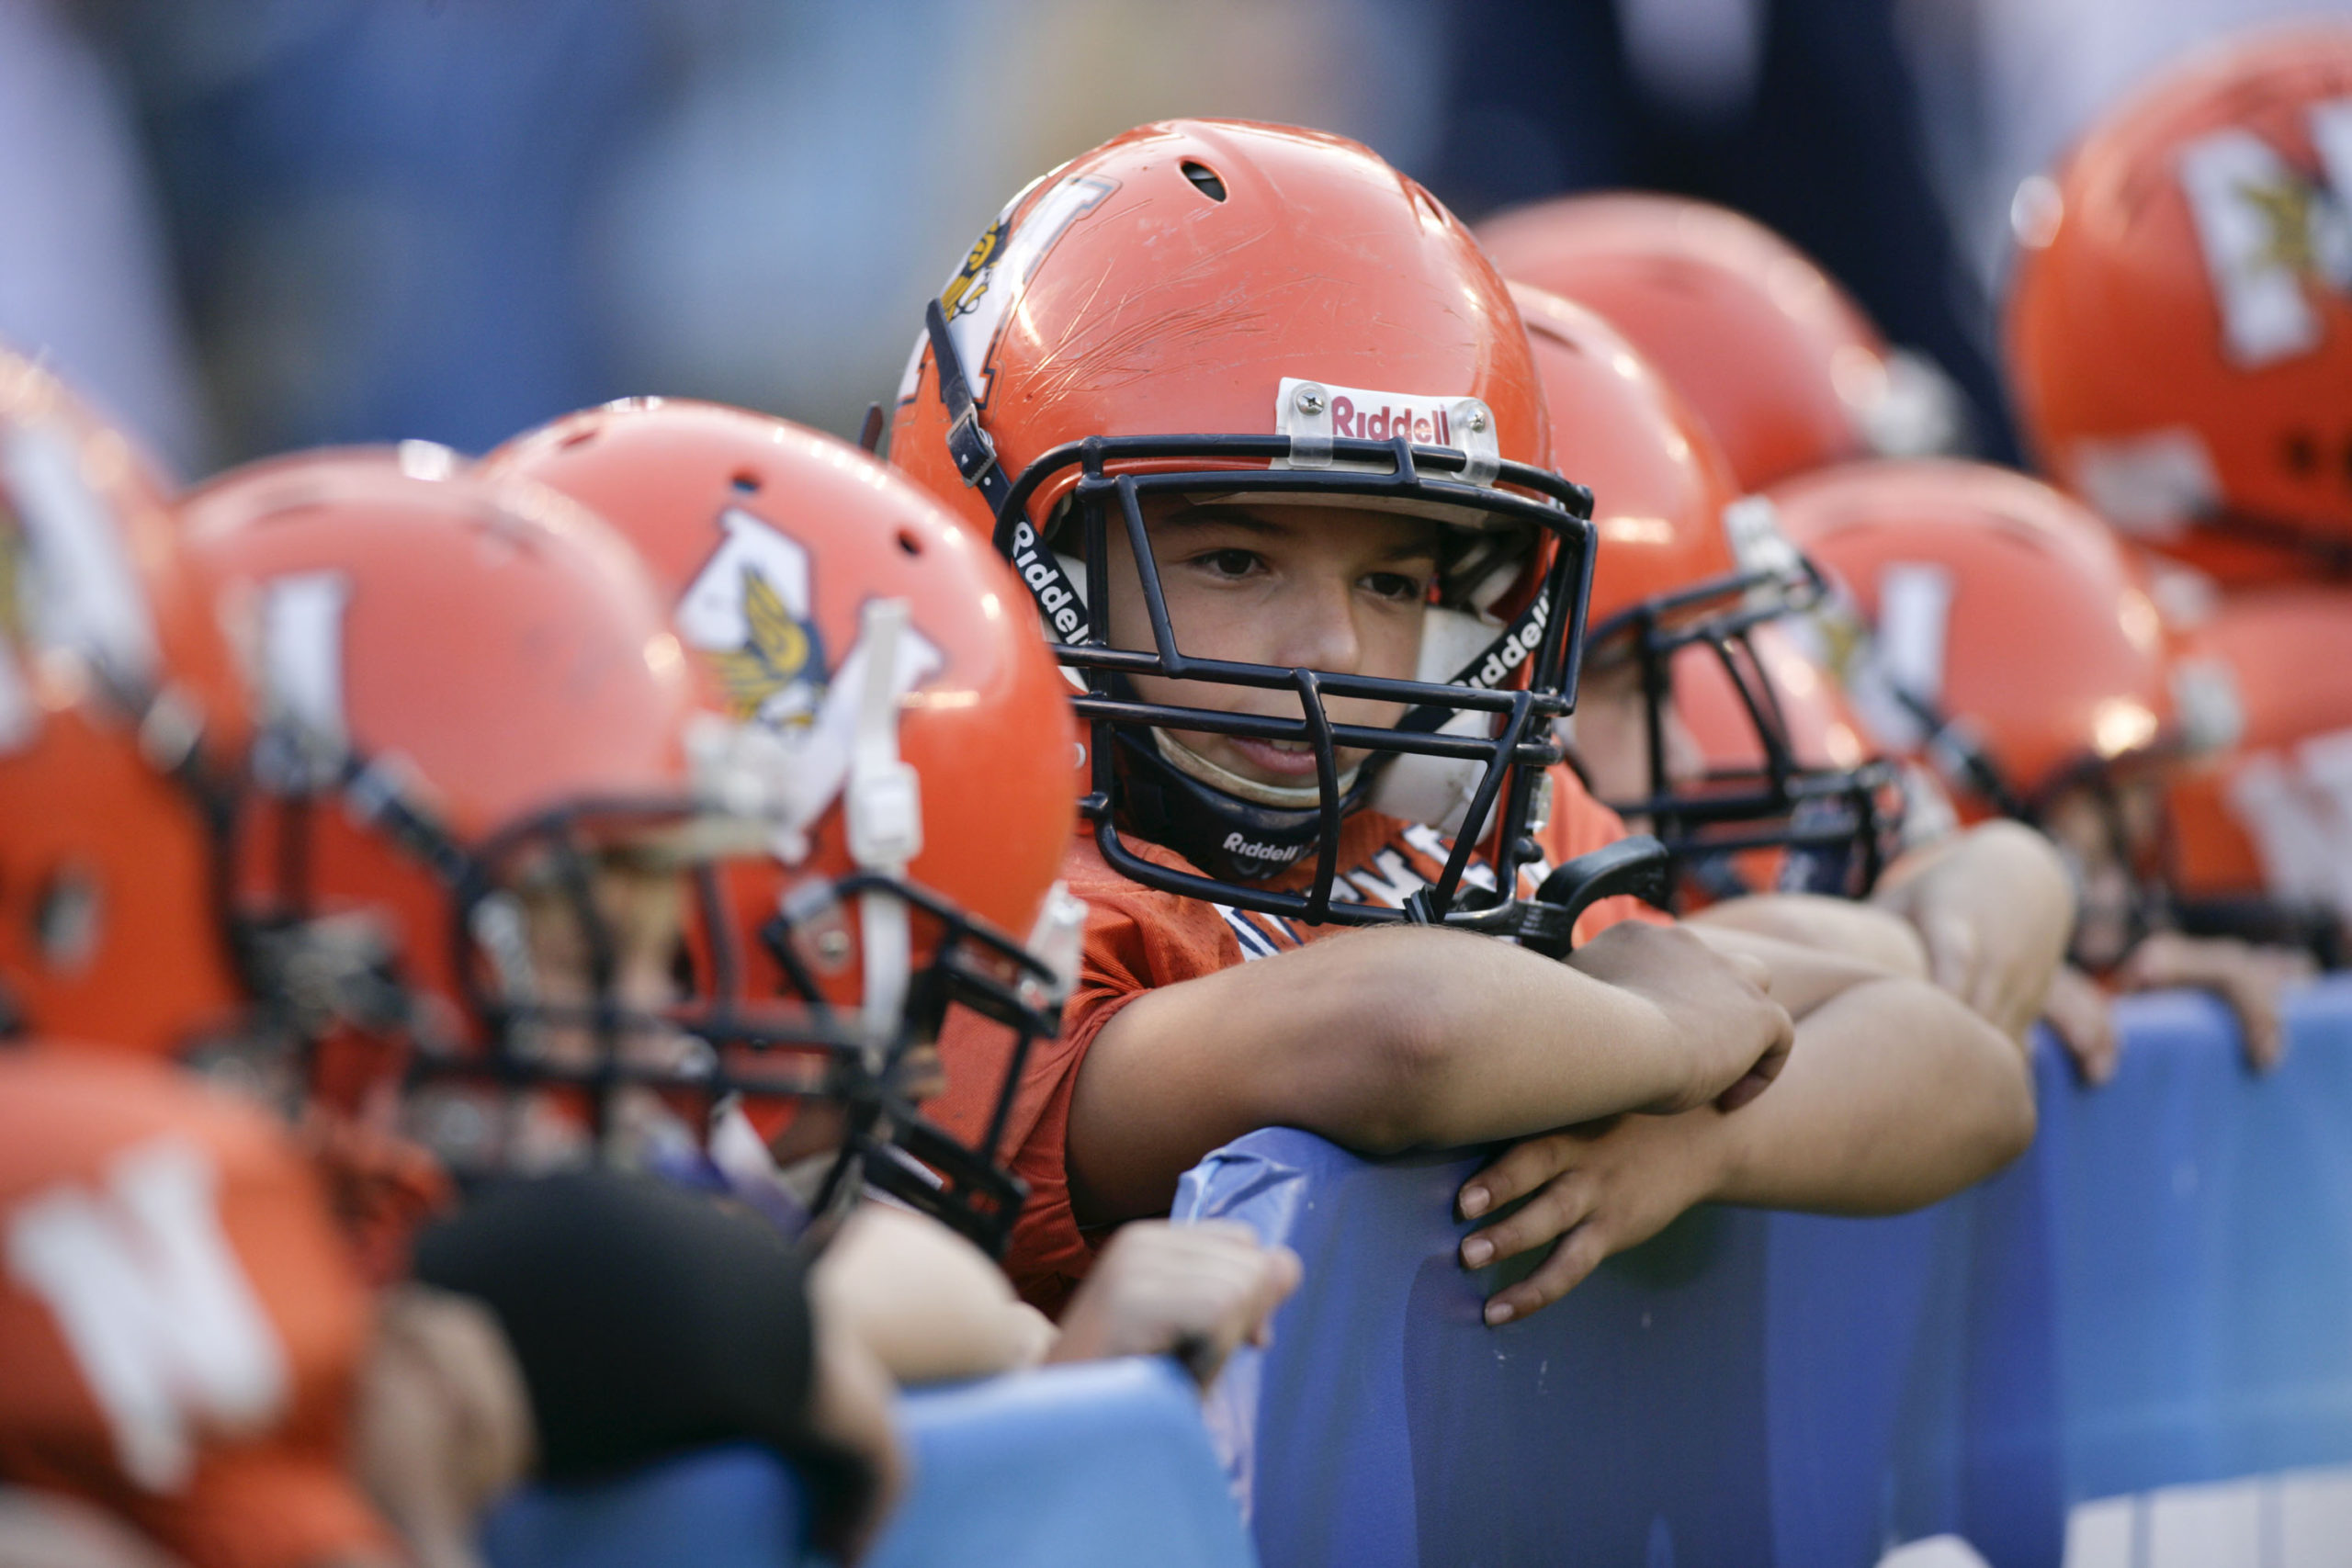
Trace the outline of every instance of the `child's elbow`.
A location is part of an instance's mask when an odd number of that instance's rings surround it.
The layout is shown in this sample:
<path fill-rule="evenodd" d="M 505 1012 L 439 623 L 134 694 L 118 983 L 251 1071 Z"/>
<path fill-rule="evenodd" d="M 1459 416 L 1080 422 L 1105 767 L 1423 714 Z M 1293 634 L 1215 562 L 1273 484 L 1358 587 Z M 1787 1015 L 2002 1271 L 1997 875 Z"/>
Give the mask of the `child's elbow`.
<path fill-rule="evenodd" d="M 1317 1065 L 1331 1134 L 1356 1152 L 1378 1158 L 1443 1142 L 1442 1113 L 1463 1066 L 1462 1057 L 1474 1045 L 1456 1017 L 1450 1016 L 1432 987 L 1417 982 L 1408 964 L 1388 973 L 1358 976 L 1351 999 L 1357 1028 L 1327 1032 Z"/>

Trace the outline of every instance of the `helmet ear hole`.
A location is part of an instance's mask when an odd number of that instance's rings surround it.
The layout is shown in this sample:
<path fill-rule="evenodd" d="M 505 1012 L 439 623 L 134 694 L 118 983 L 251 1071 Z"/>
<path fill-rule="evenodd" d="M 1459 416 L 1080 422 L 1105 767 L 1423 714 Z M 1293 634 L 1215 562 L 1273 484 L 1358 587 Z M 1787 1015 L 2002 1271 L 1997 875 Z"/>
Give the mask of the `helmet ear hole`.
<path fill-rule="evenodd" d="M 1204 164 L 1193 160 L 1184 160 L 1180 164 L 1181 171 L 1191 183 L 1212 201 L 1224 202 L 1227 196 L 1227 188 L 1216 172 Z"/>

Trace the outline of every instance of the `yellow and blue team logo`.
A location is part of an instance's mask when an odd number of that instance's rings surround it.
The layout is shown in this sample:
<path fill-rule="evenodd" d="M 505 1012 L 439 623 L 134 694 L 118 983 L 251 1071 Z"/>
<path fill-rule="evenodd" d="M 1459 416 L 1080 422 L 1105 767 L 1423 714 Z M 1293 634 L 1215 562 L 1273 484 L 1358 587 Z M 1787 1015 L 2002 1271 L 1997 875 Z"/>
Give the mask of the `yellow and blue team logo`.
<path fill-rule="evenodd" d="M 822 636 L 813 620 L 809 554 L 799 543 L 741 509 L 729 509 L 719 521 L 725 538 L 683 595 L 674 616 L 682 637 L 704 655 L 718 678 L 731 716 L 787 730 L 804 728 L 815 720 L 829 690 L 830 674 Z"/>

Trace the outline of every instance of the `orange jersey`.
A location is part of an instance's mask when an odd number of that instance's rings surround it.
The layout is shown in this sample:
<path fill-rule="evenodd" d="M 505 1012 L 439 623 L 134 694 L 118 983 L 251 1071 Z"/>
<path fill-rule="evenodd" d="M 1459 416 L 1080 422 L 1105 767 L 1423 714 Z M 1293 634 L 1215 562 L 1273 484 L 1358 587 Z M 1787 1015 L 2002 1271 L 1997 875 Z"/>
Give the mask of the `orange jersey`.
<path fill-rule="evenodd" d="M 1057 1040 L 1037 1043 L 1024 1064 L 1001 1154 L 1030 1190 L 1004 1265 L 1027 1300 L 1056 1314 L 1089 1269 L 1106 1233 L 1081 1232 L 1071 1211 L 1066 1167 L 1068 1117 L 1079 1067 L 1095 1038 L 1121 1008 L 1151 989 L 1203 977 L 1351 928 L 1317 926 L 1143 886 L 1113 871 L 1083 831 L 1064 863 L 1064 880 L 1089 908 L 1081 971 Z M 1438 878 L 1452 843 L 1433 829 L 1363 811 L 1342 825 L 1334 898 L 1400 908 L 1411 894 Z M 949 1087 L 927 1110 L 947 1131 L 977 1142 L 1006 1066 L 1010 1032 L 961 1010 L 952 1014 L 940 1040 Z M 1569 859 L 1624 837 L 1623 824 L 1566 768 L 1555 768 L 1553 816 L 1539 840 L 1553 862 Z M 1630 897 L 1597 904 L 1577 921 L 1579 943 L 1624 919 L 1667 919 Z M 1129 840 L 1140 855 L 1176 870 L 1194 869 L 1170 852 Z M 1542 862 L 1521 869 L 1522 894 L 1531 895 L 1551 867 Z M 1491 887 L 1492 871 L 1475 860 L 1464 880 Z M 1288 888 L 1312 874 L 1302 867 L 1272 886 Z"/>
<path fill-rule="evenodd" d="M 370 1300 L 337 1237 L 312 1174 L 277 1123 L 261 1112 L 155 1061 L 86 1048 L 41 1046 L 0 1054 L 0 1234 L 10 1265 L 0 1283 L 0 1473 L 12 1482 L 72 1494 L 127 1518 L 193 1568 L 302 1568 L 318 1562 L 396 1558 L 393 1539 L 345 1470 L 346 1420 L 370 1326 Z"/>

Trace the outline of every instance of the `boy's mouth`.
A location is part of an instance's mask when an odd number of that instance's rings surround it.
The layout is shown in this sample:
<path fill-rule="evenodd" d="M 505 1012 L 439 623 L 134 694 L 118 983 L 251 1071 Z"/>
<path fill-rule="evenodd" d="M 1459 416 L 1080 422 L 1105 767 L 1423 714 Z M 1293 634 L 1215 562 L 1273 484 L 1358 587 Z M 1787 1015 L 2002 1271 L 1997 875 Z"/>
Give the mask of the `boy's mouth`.
<path fill-rule="evenodd" d="M 1287 781 L 1316 776 L 1317 760 L 1312 745 L 1306 741 L 1279 741 L 1229 736 L 1222 738 L 1226 747 L 1235 758 L 1253 771 L 1275 780 Z"/>

